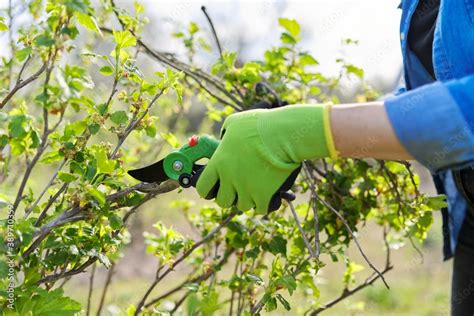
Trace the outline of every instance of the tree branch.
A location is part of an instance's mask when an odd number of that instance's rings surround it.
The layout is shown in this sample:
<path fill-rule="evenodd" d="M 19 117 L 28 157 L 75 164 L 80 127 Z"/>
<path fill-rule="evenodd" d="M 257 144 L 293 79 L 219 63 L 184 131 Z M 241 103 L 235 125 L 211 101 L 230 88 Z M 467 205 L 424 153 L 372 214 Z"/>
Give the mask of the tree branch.
<path fill-rule="evenodd" d="M 114 271 L 115 265 L 113 262 L 109 270 L 108 271 L 106 279 L 102 293 L 98 309 L 96 315 L 101 315 L 102 310 L 105 300 L 106 295 L 109 287 L 111 283 L 112 278 Z"/>
<path fill-rule="evenodd" d="M 91 315 L 90 314 L 91 303 L 91 299 L 93 291 L 93 286 L 95 273 L 96 269 L 96 265 L 93 265 L 93 266 L 89 280 L 89 286 L 87 302 L 86 315 L 87 316 Z"/>
<path fill-rule="evenodd" d="M 198 248 L 212 238 L 233 219 L 238 213 L 236 210 L 233 210 L 223 221 L 203 238 L 197 242 L 196 242 L 187 250 L 175 261 L 161 274 L 157 273 L 156 278 L 150 286 L 138 304 L 134 315 L 138 315 L 144 305 L 149 295 L 159 282 L 160 282 L 172 271 L 185 259 L 190 255 Z"/>
<path fill-rule="evenodd" d="M 317 315 L 323 311 L 324 311 L 330 308 L 346 298 L 353 295 L 357 292 L 372 284 L 380 278 L 384 279 L 382 277 L 394 267 L 390 266 L 388 267 L 387 267 L 382 271 L 378 273 L 375 273 L 361 284 L 351 290 L 345 289 L 340 296 L 331 301 L 324 305 L 324 307 L 321 307 L 315 310 L 310 313 L 311 316 Z"/>
<path fill-rule="evenodd" d="M 0 109 L 2 109 L 7 103 L 18 91 L 37 79 L 46 69 L 47 67 L 47 63 L 44 63 L 37 72 L 36 72 L 25 80 L 19 80 L 12 89 L 0 103 Z"/>
<path fill-rule="evenodd" d="M 167 297 L 183 289 L 183 286 L 189 283 L 197 283 L 199 284 L 205 281 L 215 274 L 216 270 L 220 269 L 223 265 L 227 263 L 228 259 L 235 251 L 235 249 L 231 249 L 224 252 L 224 254 L 220 261 L 215 265 L 216 268 L 203 273 L 200 275 L 193 278 L 190 278 L 184 281 L 175 287 L 171 289 L 157 297 L 151 300 L 147 303 L 145 305 L 147 308 Z M 186 293 L 189 295 L 189 292 Z"/>
<path fill-rule="evenodd" d="M 354 241 L 360 253 L 363 257 L 366 262 L 382 280 L 388 290 L 390 288 L 388 284 L 382 274 L 371 262 L 368 258 L 360 245 L 358 240 L 344 217 L 335 209 L 328 203 L 323 199 L 318 196 L 317 195 L 317 199 L 337 216 L 343 223 L 346 229 L 349 233 Z"/>

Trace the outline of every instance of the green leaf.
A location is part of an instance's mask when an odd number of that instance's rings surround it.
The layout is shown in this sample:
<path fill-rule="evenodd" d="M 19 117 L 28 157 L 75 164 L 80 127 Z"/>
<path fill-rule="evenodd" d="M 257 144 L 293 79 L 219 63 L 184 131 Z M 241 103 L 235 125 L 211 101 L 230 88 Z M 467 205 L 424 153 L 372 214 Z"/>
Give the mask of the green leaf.
<path fill-rule="evenodd" d="M 305 53 L 304 53 L 300 55 L 300 63 L 302 66 L 311 65 L 318 65 L 319 63 L 312 55 Z"/>
<path fill-rule="evenodd" d="M 128 31 L 113 31 L 113 35 L 118 49 L 119 47 L 119 49 L 137 45 L 136 44 L 136 38 Z"/>
<path fill-rule="evenodd" d="M 180 146 L 180 144 L 178 140 L 175 135 L 170 132 L 166 133 L 160 133 L 161 137 L 167 141 L 173 148 L 179 148 Z"/>
<path fill-rule="evenodd" d="M 172 35 L 177 38 L 181 38 L 184 37 L 184 33 L 182 32 L 175 32 L 177 33 L 173 33 Z"/>
<path fill-rule="evenodd" d="M 113 113 L 110 117 L 113 123 L 120 125 L 128 121 L 128 117 L 125 111 L 121 110 Z"/>
<path fill-rule="evenodd" d="M 204 297 L 201 302 L 200 306 L 200 310 L 203 316 L 210 316 L 214 314 L 214 312 L 218 311 L 221 306 L 221 304 L 219 304 L 218 299 L 219 298 L 217 292 L 212 292 L 209 294 L 204 296 Z"/>
<path fill-rule="evenodd" d="M 197 292 L 199 289 L 199 284 L 197 283 L 187 283 L 183 285 L 183 289 L 185 289 L 192 292 Z"/>
<path fill-rule="evenodd" d="M 285 29 L 295 38 L 297 38 L 300 34 L 300 26 L 297 21 L 293 19 L 279 18 L 279 24 Z"/>
<path fill-rule="evenodd" d="M 35 44 L 39 46 L 51 47 L 52 46 L 55 44 L 55 40 L 49 36 L 45 34 L 37 36 L 34 40 Z"/>
<path fill-rule="evenodd" d="M 98 204 L 102 206 L 105 205 L 106 201 L 106 197 L 104 193 L 93 187 L 91 188 L 89 188 L 88 192 L 98 203 Z"/>
<path fill-rule="evenodd" d="M 197 310 L 198 310 L 201 303 L 197 295 L 193 293 L 192 294 L 188 296 L 187 301 L 186 307 L 187 315 L 196 315 Z"/>
<path fill-rule="evenodd" d="M 41 160 L 39 161 L 42 163 L 48 164 L 53 162 L 62 160 L 63 156 L 59 151 L 51 151 L 53 152 L 49 152 L 43 155 Z"/>
<path fill-rule="evenodd" d="M 102 36 L 102 33 L 94 17 L 87 14 L 76 11 L 74 14 L 78 22 L 82 25 L 89 30 L 93 31 Z"/>
<path fill-rule="evenodd" d="M 8 31 L 8 27 L 4 22 L 3 18 L 1 19 L 0 20 L 0 32 Z"/>
<path fill-rule="evenodd" d="M 29 134 L 31 141 L 30 149 L 31 148 L 38 148 L 40 141 L 40 136 L 37 130 L 33 129 L 32 129 Z"/>
<path fill-rule="evenodd" d="M 80 135 L 86 130 L 87 126 L 87 122 L 85 120 L 81 120 L 69 124 L 65 127 L 64 132 L 63 140 L 67 141 L 76 136 Z"/>
<path fill-rule="evenodd" d="M 351 64 L 347 64 L 349 65 L 345 65 L 346 70 L 348 74 L 353 74 L 360 78 L 362 78 L 364 74 L 364 73 L 363 69 L 355 66 Z"/>
<path fill-rule="evenodd" d="M 286 252 L 287 240 L 281 236 L 280 235 L 276 235 L 270 240 L 269 245 L 269 250 L 271 253 L 276 255 L 280 253 L 281 254 L 285 256 L 286 256 Z"/>
<path fill-rule="evenodd" d="M 297 41 L 294 37 L 287 33 L 282 33 L 280 37 L 282 43 L 293 45 L 297 43 Z"/>
<path fill-rule="evenodd" d="M 114 213 L 110 216 L 109 217 L 110 227 L 115 230 L 117 230 L 121 228 L 123 224 L 122 218 Z"/>
<path fill-rule="evenodd" d="M 27 124 L 27 117 L 24 115 L 16 115 L 11 117 L 11 120 L 9 124 L 9 128 L 10 136 L 14 138 L 22 138 L 27 135 L 26 122 Z"/>
<path fill-rule="evenodd" d="M 354 273 L 356 273 L 361 271 L 365 268 L 363 266 L 356 263 L 352 261 L 349 261 L 347 264 L 346 270 L 343 276 L 343 283 L 347 286 L 351 285 L 350 284 L 355 282 Z"/>
<path fill-rule="evenodd" d="M 194 34 L 198 32 L 199 31 L 199 27 L 195 22 L 191 22 L 189 25 L 188 30 L 190 34 Z"/>
<path fill-rule="evenodd" d="M 286 275 L 276 280 L 275 285 L 281 285 L 285 287 L 288 291 L 291 296 L 295 290 L 296 290 L 297 286 L 295 278 L 291 275 Z"/>
<path fill-rule="evenodd" d="M 430 209 L 435 210 L 439 210 L 443 208 L 448 206 L 446 199 L 446 195 L 437 195 L 439 196 L 430 197 L 426 197 L 425 199 L 425 203 Z"/>
<path fill-rule="evenodd" d="M 67 183 L 75 181 L 77 179 L 77 175 L 74 175 L 74 174 L 62 171 L 59 171 L 58 174 L 58 178 L 63 181 Z"/>
<path fill-rule="evenodd" d="M 150 125 L 145 128 L 145 133 L 146 131 L 147 136 L 154 138 L 156 135 L 157 130 L 155 125 Z"/>
<path fill-rule="evenodd" d="M 135 11 L 137 15 L 138 15 L 144 12 L 145 9 L 143 5 L 136 1 L 135 0 L 134 5 Z"/>
<path fill-rule="evenodd" d="M 21 62 L 27 58 L 32 51 L 32 48 L 30 47 L 26 47 L 24 48 L 19 50 L 15 52 L 15 57 Z"/>
<path fill-rule="evenodd" d="M 114 170 L 115 169 L 116 161 L 108 159 L 106 149 L 104 148 L 100 148 L 96 151 L 95 156 L 97 163 L 99 173 L 111 174 Z"/>
<path fill-rule="evenodd" d="M 77 12 L 86 13 L 88 9 L 88 7 L 89 1 L 79 0 L 67 0 L 65 1 L 64 1 L 68 12 L 72 13 L 73 12 Z"/>
<path fill-rule="evenodd" d="M 91 134 L 93 135 L 97 134 L 100 129 L 100 125 L 97 123 L 93 123 L 88 126 L 88 128 Z"/>
<path fill-rule="evenodd" d="M 105 66 L 101 68 L 100 67 L 99 71 L 102 75 L 109 76 L 113 74 L 114 73 L 114 69 L 113 71 L 112 67 L 108 66 Z"/>
<path fill-rule="evenodd" d="M 267 293 L 264 296 L 265 299 L 265 296 L 268 296 L 265 301 L 265 310 L 269 312 L 270 312 L 277 309 L 277 300 L 273 297 L 271 297 L 271 295 Z"/>
<path fill-rule="evenodd" d="M 38 287 L 37 288 L 31 289 L 22 293 L 15 303 L 16 312 L 20 315 L 49 316 L 73 316 L 80 312 L 82 308 L 80 304 L 70 298 L 63 295 L 64 291 L 60 288 L 51 291 L 47 291 Z"/>

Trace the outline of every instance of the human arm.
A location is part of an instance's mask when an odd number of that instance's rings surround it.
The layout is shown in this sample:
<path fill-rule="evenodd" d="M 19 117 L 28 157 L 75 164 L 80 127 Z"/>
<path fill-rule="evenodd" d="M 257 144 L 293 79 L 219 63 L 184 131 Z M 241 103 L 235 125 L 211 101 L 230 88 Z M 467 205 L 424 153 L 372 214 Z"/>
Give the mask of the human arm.
<path fill-rule="evenodd" d="M 433 171 L 464 165 L 474 162 L 474 110 L 474 75 L 463 79 L 429 85 L 381 102 L 352 105 L 309 105 L 289 106 L 281 109 L 252 111 L 233 115 L 226 120 L 224 127 L 227 131 L 218 149 L 209 162 L 197 184 L 197 190 L 201 196 L 205 197 L 214 184 L 220 181 L 220 188 L 216 200 L 219 205 L 226 207 L 236 202 L 239 209 L 244 210 L 255 207 L 259 213 L 264 213 L 272 196 L 292 171 L 305 159 L 316 159 L 337 156 L 351 158 L 404 159 L 415 158 Z"/>
<path fill-rule="evenodd" d="M 409 160 L 413 158 L 400 143 L 393 129 L 389 120 L 385 109 L 384 102 L 372 102 L 368 103 L 348 104 L 332 106 L 330 117 L 330 123 L 336 150 L 338 151 L 340 157 L 347 158 L 369 158 L 399 160 Z"/>

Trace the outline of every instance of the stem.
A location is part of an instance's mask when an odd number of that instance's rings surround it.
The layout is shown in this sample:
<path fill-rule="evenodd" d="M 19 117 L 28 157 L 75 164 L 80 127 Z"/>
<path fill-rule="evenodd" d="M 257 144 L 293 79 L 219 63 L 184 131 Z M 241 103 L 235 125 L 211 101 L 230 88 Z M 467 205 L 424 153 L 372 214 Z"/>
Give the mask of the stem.
<path fill-rule="evenodd" d="M 336 215 L 343 223 L 346 229 L 349 233 L 354 241 L 360 253 L 363 257 L 366 262 L 382 280 L 387 289 L 389 289 L 390 288 L 383 275 L 370 261 L 361 247 L 357 238 L 350 227 L 345 218 L 335 209 L 328 203 L 323 199 L 318 196 L 317 195 L 317 199 Z"/>
<path fill-rule="evenodd" d="M 105 300 L 106 295 L 111 282 L 114 271 L 115 264 L 113 263 L 110 268 L 107 274 L 107 276 L 102 293 L 98 309 L 96 315 L 101 315 L 101 313 Z"/>
<path fill-rule="evenodd" d="M 90 315 L 91 302 L 92 292 L 93 294 L 93 289 L 94 277 L 96 269 L 96 265 L 93 265 L 91 273 L 89 280 L 89 287 L 87 303 L 86 314 L 88 316 Z"/>
<path fill-rule="evenodd" d="M 350 290 L 346 288 L 340 296 L 321 307 L 315 310 L 310 313 L 311 316 L 317 315 L 323 311 L 324 311 L 330 308 L 346 298 L 353 295 L 357 292 L 372 284 L 380 278 L 383 280 L 383 275 L 384 275 L 393 268 L 391 265 L 390 267 L 386 267 L 383 271 L 376 273 L 375 273 L 364 282 L 353 289 Z"/>
<path fill-rule="evenodd" d="M 0 109 L 2 109 L 13 96 L 21 89 L 37 79 L 46 69 L 47 67 L 47 63 L 44 63 L 37 72 L 36 72 L 25 80 L 19 80 L 15 85 L 0 103 Z"/>
<path fill-rule="evenodd" d="M 312 179 L 310 169 L 307 161 L 303 161 L 303 169 L 307 179 L 307 181 L 310 187 L 311 191 L 311 205 L 313 210 L 314 222 L 315 245 L 315 248 L 314 253 L 316 258 L 319 258 L 320 253 L 320 249 L 319 226 L 319 219 L 317 207 L 317 193 L 315 185 Z"/>
<path fill-rule="evenodd" d="M 27 218 L 38 204 L 41 200 L 44 195 L 51 186 L 58 175 L 58 172 L 62 169 L 65 164 L 67 160 L 65 159 L 64 158 L 57 170 L 47 184 L 43 190 L 35 201 L 28 209 L 25 213 L 25 218 Z M 44 209 L 37 221 L 38 223 L 46 214 L 47 208 Z M 61 188 L 60 190 L 57 192 L 61 192 Z"/>
<path fill-rule="evenodd" d="M 205 281 L 216 273 L 212 270 L 217 270 L 225 264 L 226 264 L 229 258 L 235 251 L 235 248 L 230 250 L 226 251 L 221 259 L 215 266 L 216 268 L 200 275 L 196 277 L 187 279 L 180 284 L 174 288 L 155 298 L 151 300 L 145 306 L 147 308 L 167 297 L 181 290 L 183 286 L 189 283 L 201 283 Z"/>
<path fill-rule="evenodd" d="M 199 241 L 195 243 L 187 250 L 172 264 L 159 276 L 157 272 L 157 276 L 144 295 L 138 304 L 134 315 L 138 315 L 142 308 L 145 304 L 146 300 L 151 292 L 156 286 L 160 282 L 172 271 L 185 259 L 190 255 L 198 248 L 212 238 L 223 228 L 236 216 L 238 212 L 234 209 L 219 225 L 210 232 L 204 238 Z"/>
<path fill-rule="evenodd" d="M 296 223 L 304 242 L 307 249 L 309 253 L 312 258 L 317 258 L 316 254 L 315 254 L 307 237 L 303 229 L 300 221 L 294 207 L 292 202 L 291 201 L 287 201 L 289 206 L 290 206 L 291 211 Z"/>
<path fill-rule="evenodd" d="M 201 6 L 201 9 L 206 17 L 210 25 L 216 44 L 218 48 L 219 54 L 221 58 L 222 59 L 223 59 L 223 55 L 221 45 L 212 21 L 206 10 L 206 8 L 205 6 Z"/>
<path fill-rule="evenodd" d="M 165 91 L 161 90 L 154 96 L 154 97 L 142 114 L 141 114 L 139 118 L 132 120 L 126 128 L 124 132 L 121 137 L 120 137 L 116 146 L 110 155 L 109 159 L 114 159 L 119 149 L 122 145 L 131 132 L 133 131 L 146 115 L 149 111 L 153 105 L 163 93 Z"/>

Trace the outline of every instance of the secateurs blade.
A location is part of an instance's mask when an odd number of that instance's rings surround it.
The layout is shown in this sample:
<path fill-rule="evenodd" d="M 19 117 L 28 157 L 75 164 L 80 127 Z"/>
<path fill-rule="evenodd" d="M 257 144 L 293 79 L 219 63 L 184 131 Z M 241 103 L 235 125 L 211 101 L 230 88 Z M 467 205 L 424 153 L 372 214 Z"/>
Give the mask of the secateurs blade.
<path fill-rule="evenodd" d="M 151 183 L 160 183 L 167 180 L 177 180 L 183 188 L 187 188 L 191 186 L 195 187 L 198 179 L 205 167 L 204 165 L 197 164 L 196 162 L 203 158 L 211 158 L 219 145 L 220 141 L 208 135 L 193 135 L 184 146 L 171 152 L 163 159 L 151 165 L 138 169 L 127 171 L 131 176 L 140 181 Z M 292 200 L 296 199 L 293 193 L 289 191 L 297 176 L 301 167 L 294 170 L 271 199 L 269 207 L 269 211 L 277 210 L 281 204 L 281 199 Z M 283 106 L 289 103 L 281 101 L 277 98 L 275 93 L 265 84 L 259 83 L 256 88 L 258 94 L 270 94 L 274 96 L 274 102 L 260 101 L 247 109 L 267 108 L 268 109 Z M 216 198 L 219 185 L 218 181 L 206 197 L 206 199 L 211 199 Z"/>
<path fill-rule="evenodd" d="M 170 179 L 179 181 L 180 185 L 185 188 L 194 186 L 204 166 L 195 163 L 202 158 L 210 158 L 218 147 L 219 141 L 207 135 L 200 136 L 194 135 L 187 141 L 189 142 L 180 148 L 171 152 L 163 159 L 151 165 L 138 169 L 127 171 L 131 176 L 138 180 L 150 183 L 154 182 L 159 183 Z"/>

